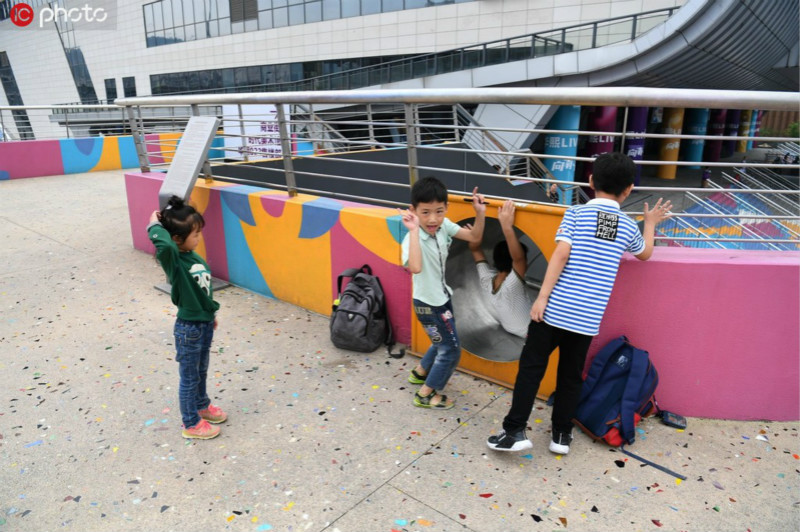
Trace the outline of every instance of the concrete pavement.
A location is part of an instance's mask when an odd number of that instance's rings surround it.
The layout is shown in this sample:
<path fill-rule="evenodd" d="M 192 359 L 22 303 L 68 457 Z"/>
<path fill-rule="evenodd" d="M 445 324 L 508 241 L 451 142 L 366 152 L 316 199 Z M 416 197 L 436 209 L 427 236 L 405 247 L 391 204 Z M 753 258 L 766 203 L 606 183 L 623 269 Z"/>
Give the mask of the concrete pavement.
<path fill-rule="evenodd" d="M 0 376 L 0 532 L 58 530 L 95 531 L 428 531 L 680 531 L 787 531 L 800 529 L 800 445 L 797 422 L 727 421 L 690 418 L 687 431 L 676 431 L 651 418 L 642 423 L 632 451 L 687 477 L 684 482 L 577 433 L 571 454 L 560 458 L 548 452 L 550 408 L 538 401 L 531 422 L 532 452 L 495 454 L 485 446 L 486 436 L 499 431 L 511 397 L 509 390 L 457 371 L 445 392 L 456 398 L 457 408 L 442 413 L 413 407 L 413 388 L 405 379 L 416 358 L 390 359 L 381 350 L 369 355 L 336 349 L 329 341 L 327 317 L 235 287 L 217 293 L 222 308 L 208 377 L 213 401 L 229 411 L 220 437 L 206 442 L 183 440 L 177 400 L 178 375 L 172 337 L 174 310 L 168 296 L 152 288 L 164 278 L 153 257 L 132 249 L 122 171 L 0 181 Z"/>

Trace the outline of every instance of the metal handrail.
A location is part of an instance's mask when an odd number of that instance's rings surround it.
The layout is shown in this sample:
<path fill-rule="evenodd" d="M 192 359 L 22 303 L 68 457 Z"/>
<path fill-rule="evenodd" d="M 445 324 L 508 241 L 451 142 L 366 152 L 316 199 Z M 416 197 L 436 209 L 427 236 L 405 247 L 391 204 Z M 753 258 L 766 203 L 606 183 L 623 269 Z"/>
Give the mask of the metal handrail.
<path fill-rule="evenodd" d="M 684 89 L 637 87 L 490 87 L 484 88 L 416 89 L 340 91 L 317 91 L 172 95 L 122 98 L 115 101 L 117 106 L 165 106 L 251 104 L 323 104 L 342 105 L 394 103 L 413 104 L 497 103 L 510 104 L 567 105 L 634 107 L 734 108 L 793 111 L 800 105 L 800 95 L 795 92 L 763 91 L 725 91 L 705 89 Z M 725 139 L 719 136 L 681 136 L 688 138 Z M 745 138 L 764 139 L 760 137 L 735 137 L 739 139 Z M 672 133 L 663 137 L 678 137 Z M 786 138 L 773 137 L 782 140 Z"/>
<path fill-rule="evenodd" d="M 491 180 L 519 179 L 535 184 L 535 189 L 555 183 L 563 187 L 587 187 L 585 183 L 555 179 L 541 171 L 541 161 L 564 159 L 579 163 L 592 161 L 591 157 L 537 153 L 530 149 L 508 149 L 488 141 L 476 148 L 463 143 L 465 133 L 472 131 L 487 138 L 500 138 L 498 132 L 524 133 L 530 135 L 562 133 L 579 136 L 598 135 L 597 131 L 570 131 L 487 127 L 475 121 L 459 118 L 458 105 L 474 103 L 496 103 L 534 105 L 594 105 L 660 107 L 702 107 L 777 110 L 795 110 L 800 104 L 798 93 L 625 87 L 542 87 L 520 88 L 324 91 L 140 97 L 118 99 L 115 104 L 129 116 L 126 126 L 133 134 L 142 170 L 166 165 L 177 141 L 144 140 L 153 131 L 181 133 L 190 114 L 210 113 L 220 116 L 224 105 L 240 109 L 237 117 L 223 117 L 233 123 L 232 130 L 226 127 L 217 136 L 239 141 L 241 150 L 215 144 L 214 168 L 234 164 L 277 179 L 226 179 L 230 181 L 284 189 L 295 195 L 299 191 L 380 204 L 397 204 L 396 187 L 408 187 L 423 171 L 462 176 L 465 182 L 474 177 Z M 280 141 L 285 148 L 295 138 L 310 145 L 307 152 L 286 149 L 270 169 L 252 164 L 255 157 L 263 157 L 248 139 L 260 136 L 240 130 L 258 117 L 245 115 L 240 105 L 273 103 L 283 116 L 279 121 Z M 349 181 L 357 188 L 361 182 L 391 186 L 395 192 L 381 199 L 321 190 L 320 179 Z M 503 174 L 491 167 L 450 168 L 436 165 L 441 155 L 464 161 L 472 152 L 486 159 L 499 158 L 514 162 Z M 642 160 L 636 164 L 653 165 L 771 168 L 777 165 L 757 163 L 706 162 Z M 340 152 L 402 148 L 403 159 L 385 158 L 378 162 L 357 157 L 340 158 Z M 673 217 L 703 224 L 702 220 L 754 218 L 752 213 L 736 214 L 707 211 L 701 214 L 675 212 Z M 337 151 L 326 166 L 298 170 L 298 162 L 290 173 L 286 164 L 304 159 L 318 159 L 317 148 L 327 144 L 326 151 Z M 771 198 L 797 198 L 798 190 L 759 188 L 727 191 L 737 195 L 767 195 Z M 701 197 L 717 192 L 712 189 L 677 187 L 637 187 L 638 191 L 671 194 L 689 192 Z M 650 138 L 737 140 L 762 137 L 638 134 Z M 359 165 L 376 164 L 377 173 L 392 175 L 391 180 L 365 179 L 364 167 L 350 175 L 346 163 Z M 788 223 L 790 228 L 800 226 L 800 217 L 776 212 L 757 216 L 776 224 Z M 773 237 L 757 241 L 764 243 L 799 245 L 796 240 Z M 299 187 L 294 174 L 315 178 L 312 186 Z M 659 241 L 692 241 L 690 237 L 659 235 Z M 248 155 L 243 162 L 231 162 L 228 157 L 235 151 Z M 145 118 L 154 108 L 169 110 L 151 120 Z M 641 216 L 641 208 L 622 209 L 633 217 Z M 714 242 L 736 242 L 740 240 L 714 235 Z M 629 132 L 601 132 L 621 140 Z M 192 113 L 177 117 L 178 109 L 192 108 Z M 531 202 L 528 193 L 513 200 Z M 781 165 L 782 169 L 800 169 L 800 165 Z M 774 136 L 775 142 L 792 140 Z M 534 189 L 523 184 L 519 191 Z M 546 202 L 540 191 L 535 196 Z"/>

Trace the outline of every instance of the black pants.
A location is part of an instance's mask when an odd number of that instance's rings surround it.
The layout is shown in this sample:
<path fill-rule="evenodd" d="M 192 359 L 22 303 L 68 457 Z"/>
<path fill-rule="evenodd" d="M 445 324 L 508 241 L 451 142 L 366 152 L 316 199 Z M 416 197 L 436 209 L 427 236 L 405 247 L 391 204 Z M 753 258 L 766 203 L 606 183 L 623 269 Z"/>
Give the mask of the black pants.
<path fill-rule="evenodd" d="M 511 408 L 503 422 L 503 427 L 506 432 L 515 432 L 526 428 L 540 383 L 545 373 L 550 355 L 556 347 L 560 348 L 554 406 L 551 419 L 554 431 L 568 432 L 573 428 L 572 418 L 579 402 L 582 385 L 582 374 L 588 349 L 593 336 L 583 335 L 552 326 L 542 322 L 531 321 L 528 330 L 528 335 L 520 357 L 519 368 L 514 388 Z"/>

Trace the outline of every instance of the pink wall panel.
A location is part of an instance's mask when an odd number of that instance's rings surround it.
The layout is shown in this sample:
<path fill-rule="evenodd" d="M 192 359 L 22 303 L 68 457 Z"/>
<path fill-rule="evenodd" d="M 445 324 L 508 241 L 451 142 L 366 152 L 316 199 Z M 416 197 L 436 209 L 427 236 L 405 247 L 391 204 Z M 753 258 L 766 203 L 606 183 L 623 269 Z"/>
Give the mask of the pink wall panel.
<path fill-rule="evenodd" d="M 146 234 L 145 229 L 149 222 L 149 218 L 153 211 L 158 209 L 158 193 L 164 178 L 164 173 L 125 173 L 125 181 L 132 238 L 134 248 L 153 254 L 156 250 Z"/>
<path fill-rule="evenodd" d="M 661 378 L 656 396 L 662 408 L 690 416 L 733 419 L 799 420 L 800 340 L 799 333 L 800 253 L 687 249 L 658 247 L 650 261 L 641 262 L 629 256 L 624 259 L 601 329 L 590 350 L 590 357 L 609 340 L 624 333 L 637 346 L 649 351 Z"/>
<path fill-rule="evenodd" d="M 9 179 L 55 175 L 60 175 L 64 174 L 60 144 L 58 140 L 33 140 L 17 142 L 0 142 L 0 171 L 7 172 Z"/>
<path fill-rule="evenodd" d="M 332 293 L 337 294 L 337 280 L 342 271 L 349 268 L 357 268 L 369 263 L 374 275 L 378 275 L 386 296 L 389 315 L 392 323 L 395 340 L 400 343 L 410 345 L 411 339 L 411 285 L 410 276 L 403 267 L 389 263 L 362 245 L 337 223 L 331 230 L 331 243 Z"/>
<path fill-rule="evenodd" d="M 203 229 L 203 238 L 206 245 L 206 259 L 214 276 L 221 279 L 229 279 L 228 266 L 228 259 L 226 250 L 220 191 L 214 189 L 209 191 L 208 202 L 202 214 L 206 223 Z"/>

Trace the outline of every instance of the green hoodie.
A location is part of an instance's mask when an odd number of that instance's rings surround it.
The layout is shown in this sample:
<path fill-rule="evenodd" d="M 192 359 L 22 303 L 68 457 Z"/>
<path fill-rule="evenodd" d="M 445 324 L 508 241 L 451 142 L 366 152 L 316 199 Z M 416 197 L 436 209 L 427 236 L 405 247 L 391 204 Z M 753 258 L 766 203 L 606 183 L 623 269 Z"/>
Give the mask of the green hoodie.
<path fill-rule="evenodd" d="M 204 259 L 194 251 L 182 252 L 160 223 L 154 222 L 148 226 L 147 230 L 150 239 L 156 248 L 156 257 L 166 274 L 168 281 L 171 285 L 171 295 L 172 301 L 178 308 L 177 318 L 189 321 L 196 321 L 209 322 L 215 320 L 215 313 L 219 307 L 219 303 L 213 300 L 210 269 Z"/>

